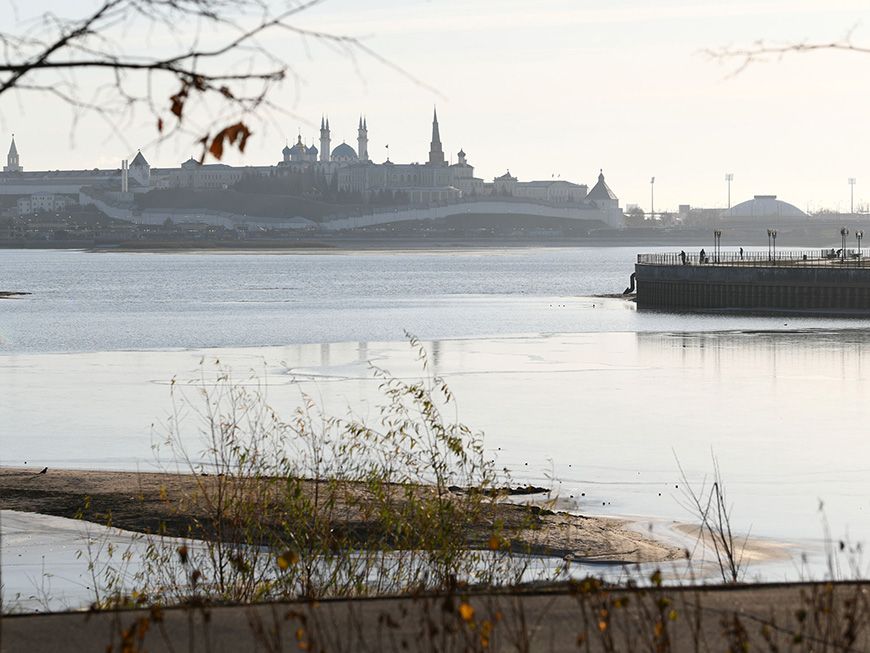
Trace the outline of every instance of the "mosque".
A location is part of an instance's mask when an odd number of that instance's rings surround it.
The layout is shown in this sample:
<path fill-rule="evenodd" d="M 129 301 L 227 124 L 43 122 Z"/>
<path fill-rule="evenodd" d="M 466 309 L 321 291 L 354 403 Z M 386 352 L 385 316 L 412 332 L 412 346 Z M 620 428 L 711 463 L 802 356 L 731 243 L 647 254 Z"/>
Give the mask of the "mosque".
<path fill-rule="evenodd" d="M 423 206 L 490 197 L 580 207 L 591 213 L 604 212 L 609 224 L 621 223 L 622 215 L 617 198 L 604 181 L 603 172 L 591 193 L 585 184 L 578 184 L 559 179 L 521 182 L 508 171 L 488 182 L 474 175 L 474 169 L 463 150 L 457 151 L 455 163 L 449 163 L 444 153 L 437 113 L 433 111 L 428 159 L 423 163 L 395 163 L 388 158 L 380 164 L 370 159 L 367 118 L 361 116 L 358 121 L 356 150 L 345 141 L 333 147 L 329 118 L 321 117 L 319 146 L 305 144 L 299 134 L 296 144 L 284 146 L 280 160 L 273 165 L 253 166 L 232 166 L 220 163 L 203 164 L 192 157 L 175 168 L 152 168 L 140 151 L 130 162 L 123 161 L 120 169 L 106 169 L 26 172 L 21 164 L 14 137 L 0 179 L 0 195 L 20 195 L 28 206 L 52 209 L 52 196 L 78 194 L 82 188 L 112 189 L 133 198 L 137 194 L 156 189 L 186 188 L 195 190 L 228 189 L 246 177 L 277 177 L 305 172 L 317 173 L 336 189 L 359 197 L 363 203 L 381 193 L 401 194 L 409 205 Z"/>

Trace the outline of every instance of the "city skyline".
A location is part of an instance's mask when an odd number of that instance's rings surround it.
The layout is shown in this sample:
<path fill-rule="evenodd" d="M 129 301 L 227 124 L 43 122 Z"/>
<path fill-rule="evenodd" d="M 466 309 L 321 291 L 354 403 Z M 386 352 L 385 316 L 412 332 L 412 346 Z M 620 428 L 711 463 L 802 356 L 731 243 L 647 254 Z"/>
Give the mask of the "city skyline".
<path fill-rule="evenodd" d="M 304 141 L 316 144 L 320 115 L 330 115 L 334 142 L 354 142 L 357 116 L 368 115 L 372 132 L 370 157 L 383 162 L 388 144 L 392 160 L 424 161 L 427 109 L 439 105 L 448 158 L 464 148 L 484 178 L 492 179 L 508 170 L 524 179 L 574 179 L 588 182 L 603 167 L 625 203 L 649 209 L 649 178 L 656 176 L 656 209 L 675 209 L 680 204 L 726 206 L 725 173 L 733 173 L 732 200 L 773 193 L 806 210 L 850 208 L 850 178 L 856 178 L 855 205 L 870 201 L 870 167 L 861 153 L 870 146 L 870 129 L 861 113 L 867 94 L 856 81 L 870 65 L 870 55 L 829 52 L 788 56 L 752 66 L 735 76 L 736 62 L 724 63 L 704 55 L 703 49 L 747 45 L 762 39 L 775 43 L 842 40 L 851 29 L 853 43 L 870 42 L 869 10 L 857 1 L 733 3 L 723 7 L 709 2 L 675 2 L 652 10 L 636 0 L 623 0 L 598 9 L 548 0 L 531 16 L 523 3 L 408 2 L 399 9 L 382 0 L 360 5 L 334 0 L 302 14 L 302 25 L 356 35 L 407 76 L 366 57 L 354 62 L 342 53 L 315 43 L 281 42 L 281 53 L 292 60 L 299 53 L 299 86 L 287 84 L 273 97 L 287 112 L 255 127 L 246 155 L 228 154 L 227 164 L 255 165 L 276 160 L 278 151 L 301 131 Z M 123 137 L 111 135 L 98 118 L 84 115 L 69 137 L 69 121 L 45 118 L 59 108 L 50 100 L 19 92 L 0 114 L 0 138 L 4 144 L 16 132 L 25 169 L 69 168 L 84 160 L 98 167 L 113 166 L 140 147 L 157 166 L 175 165 L 198 151 L 192 137 L 156 144 L 152 116 L 139 115 L 121 125 Z"/>

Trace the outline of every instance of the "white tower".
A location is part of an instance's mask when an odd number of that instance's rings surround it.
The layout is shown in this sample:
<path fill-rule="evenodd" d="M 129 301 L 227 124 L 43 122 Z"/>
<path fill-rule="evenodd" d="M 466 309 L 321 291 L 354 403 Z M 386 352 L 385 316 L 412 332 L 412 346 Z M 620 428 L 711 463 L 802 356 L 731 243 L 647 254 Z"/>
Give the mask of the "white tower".
<path fill-rule="evenodd" d="M 440 133 L 437 115 L 437 111 L 433 110 L 432 137 L 430 145 L 430 150 L 428 164 L 431 165 L 445 165 L 445 158 L 440 138 Z"/>
<path fill-rule="evenodd" d="M 364 118 L 360 116 L 358 132 L 358 156 L 360 161 L 368 161 L 369 159 L 367 151 L 368 138 L 367 133 L 367 124 Z"/>
<path fill-rule="evenodd" d="M 322 116 L 320 132 L 320 161 L 325 162 L 330 162 L 330 130 L 328 118 L 324 120 Z"/>
<path fill-rule="evenodd" d="M 3 167 L 3 172 L 22 172 L 23 170 L 19 162 L 19 158 L 13 133 L 11 144 L 7 157 L 7 165 Z"/>

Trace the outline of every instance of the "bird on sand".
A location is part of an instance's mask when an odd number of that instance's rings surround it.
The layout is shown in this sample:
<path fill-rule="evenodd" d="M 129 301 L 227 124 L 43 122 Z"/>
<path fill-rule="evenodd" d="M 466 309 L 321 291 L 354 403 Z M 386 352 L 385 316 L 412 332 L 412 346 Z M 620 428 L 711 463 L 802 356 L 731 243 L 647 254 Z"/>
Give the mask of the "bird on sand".
<path fill-rule="evenodd" d="M 48 469 L 49 468 L 45 467 L 39 472 L 38 471 L 38 475 L 43 475 L 47 473 Z"/>

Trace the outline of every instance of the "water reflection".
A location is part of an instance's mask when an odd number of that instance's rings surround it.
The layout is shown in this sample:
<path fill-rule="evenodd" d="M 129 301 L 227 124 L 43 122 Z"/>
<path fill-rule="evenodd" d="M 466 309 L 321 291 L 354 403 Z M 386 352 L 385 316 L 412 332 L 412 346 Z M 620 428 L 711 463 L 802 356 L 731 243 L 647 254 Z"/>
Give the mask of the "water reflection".
<path fill-rule="evenodd" d="M 743 331 L 688 333 L 602 333 L 426 341 L 432 372 L 444 376 L 457 397 L 459 419 L 485 433 L 489 452 L 521 482 L 552 485 L 566 508 L 586 513 L 648 515 L 667 520 L 686 520 L 677 457 L 695 484 L 711 471 L 711 454 L 719 458 L 733 504 L 736 529 L 806 544 L 822 535 L 817 509 L 821 498 L 836 537 L 848 530 L 854 540 L 870 542 L 870 444 L 865 427 L 870 421 L 865 358 L 870 331 Z M 268 375 L 270 400 L 282 414 L 290 414 L 305 391 L 334 414 L 377 415 L 378 385 L 369 368 L 370 362 L 406 379 L 422 375 L 420 364 L 408 342 L 352 342 L 278 347 L 184 351 L 63 354 L 24 354 L 0 356 L 0 453 L 5 464 L 147 469 L 153 459 L 151 426 L 168 416 L 168 380 L 175 376 L 181 381 L 198 378 L 200 358 L 219 359 L 243 379 L 248 369 Z"/>
<path fill-rule="evenodd" d="M 660 333 L 637 333 L 639 351 L 646 361 L 660 360 L 678 351 L 680 365 L 704 365 L 720 372 L 725 369 L 731 372 L 747 369 L 776 378 L 784 374 L 808 374 L 862 382 L 865 378 L 863 361 L 870 341 L 870 332 L 862 330 L 836 331 L 806 330 L 808 331 L 754 332 Z"/>

